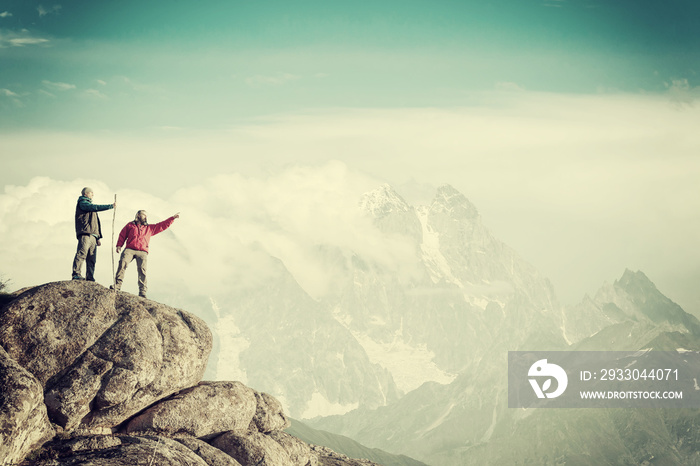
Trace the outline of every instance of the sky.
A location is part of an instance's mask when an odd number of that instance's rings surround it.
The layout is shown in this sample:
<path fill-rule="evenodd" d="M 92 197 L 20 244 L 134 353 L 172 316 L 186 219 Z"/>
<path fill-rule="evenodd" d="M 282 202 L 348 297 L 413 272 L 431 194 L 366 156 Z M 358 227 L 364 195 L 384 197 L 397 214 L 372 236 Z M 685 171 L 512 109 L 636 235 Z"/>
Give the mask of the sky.
<path fill-rule="evenodd" d="M 550 278 L 562 303 L 572 304 L 622 275 L 625 268 L 644 271 L 668 297 L 700 316 L 700 216 L 700 134 L 700 69 L 699 3 L 691 1 L 641 1 L 553 0 L 320 2 L 158 1 L 144 2 L 4 0 L 0 10 L 0 273 L 17 287 L 66 278 L 75 245 L 70 231 L 75 200 L 84 184 L 94 187 L 96 203 L 108 203 L 119 193 L 118 225 L 144 207 L 154 220 L 182 210 L 183 214 L 162 250 L 191 258 L 203 246 L 220 269 L 227 266 L 216 254 L 233 254 L 262 233 L 252 225 L 263 217 L 271 229 L 265 247 L 276 253 L 315 294 L 327 288 L 323 271 L 304 258 L 315 239 L 374 251 L 381 259 L 402 265 L 400 248 L 380 255 L 385 246 L 350 211 L 362 193 L 388 182 L 412 203 L 428 203 L 437 185 L 452 184 L 477 206 L 487 227 Z M 109 283 L 108 260 L 98 261 L 98 277 Z M 338 218 L 355 227 L 338 230 Z M 196 237 L 199 230 L 212 233 L 208 240 Z"/>

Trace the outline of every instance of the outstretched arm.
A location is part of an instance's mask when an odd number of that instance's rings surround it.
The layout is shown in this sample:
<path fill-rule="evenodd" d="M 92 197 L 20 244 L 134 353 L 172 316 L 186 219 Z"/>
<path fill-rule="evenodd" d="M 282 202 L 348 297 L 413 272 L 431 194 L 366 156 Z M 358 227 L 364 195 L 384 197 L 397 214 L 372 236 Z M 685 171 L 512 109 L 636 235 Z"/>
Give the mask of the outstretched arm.
<path fill-rule="evenodd" d="M 165 230 L 171 226 L 175 219 L 179 218 L 179 213 L 176 214 L 163 221 L 153 225 L 149 225 L 149 228 L 151 228 L 151 235 L 155 235 Z"/>
<path fill-rule="evenodd" d="M 95 212 L 107 210 L 114 208 L 116 206 L 116 202 L 112 204 L 100 205 L 94 204 L 82 198 L 79 203 L 80 209 L 86 212 Z"/>

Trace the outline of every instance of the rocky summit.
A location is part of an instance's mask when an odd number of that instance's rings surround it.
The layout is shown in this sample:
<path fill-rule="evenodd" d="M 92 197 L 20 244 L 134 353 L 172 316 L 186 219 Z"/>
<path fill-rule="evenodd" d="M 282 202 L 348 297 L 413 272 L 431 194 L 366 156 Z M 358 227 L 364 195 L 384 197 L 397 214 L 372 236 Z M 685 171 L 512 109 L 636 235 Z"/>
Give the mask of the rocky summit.
<path fill-rule="evenodd" d="M 190 313 L 122 292 L 116 293 L 96 283 L 81 281 L 51 283 L 19 291 L 0 310 L 0 464 L 65 465 L 299 465 L 370 465 L 371 461 L 351 459 L 325 448 L 307 444 L 285 432 L 289 422 L 278 400 L 238 382 L 202 381 L 212 344 L 212 333 L 203 321 Z"/>

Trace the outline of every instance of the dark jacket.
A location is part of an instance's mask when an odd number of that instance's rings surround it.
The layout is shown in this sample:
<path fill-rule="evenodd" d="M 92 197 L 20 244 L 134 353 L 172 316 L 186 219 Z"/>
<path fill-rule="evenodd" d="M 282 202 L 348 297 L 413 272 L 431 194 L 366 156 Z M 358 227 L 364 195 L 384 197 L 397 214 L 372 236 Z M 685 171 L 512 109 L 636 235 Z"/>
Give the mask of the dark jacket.
<path fill-rule="evenodd" d="M 102 238 L 100 221 L 97 212 L 110 209 L 114 206 L 110 204 L 106 205 L 100 205 L 92 204 L 91 199 L 85 196 L 80 196 L 76 205 L 75 218 L 75 223 L 76 235 L 78 238 L 83 235 L 93 235 L 98 239 Z"/>

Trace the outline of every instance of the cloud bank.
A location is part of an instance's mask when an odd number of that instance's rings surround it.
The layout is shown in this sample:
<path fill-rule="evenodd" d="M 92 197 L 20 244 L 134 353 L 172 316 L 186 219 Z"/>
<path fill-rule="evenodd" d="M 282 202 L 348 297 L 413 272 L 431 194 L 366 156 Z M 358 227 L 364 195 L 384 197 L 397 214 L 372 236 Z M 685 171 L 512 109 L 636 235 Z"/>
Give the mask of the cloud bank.
<path fill-rule="evenodd" d="M 0 138 L 0 153 L 7 154 L 0 176 L 0 185 L 26 185 L 39 173 L 64 182 L 80 176 L 101 181 L 121 194 L 129 189 L 169 201 L 174 213 L 191 199 L 209 199 L 208 193 L 219 193 L 212 202 L 232 208 L 229 189 L 255 206 L 267 200 L 256 212 L 281 231 L 299 231 L 291 217 L 283 222 L 274 216 L 286 208 L 287 188 L 299 195 L 314 192 L 301 190 L 305 176 L 321 196 L 334 197 L 322 189 L 324 177 L 299 167 L 327 166 L 329 160 L 338 160 L 370 189 L 388 181 L 412 202 L 429 202 L 434 192 L 423 187 L 449 183 L 466 195 L 479 209 L 488 228 L 551 279 L 563 303 L 577 303 L 585 293 L 594 293 L 603 281 L 616 279 L 626 268 L 643 270 L 662 290 L 690 311 L 700 311 L 700 296 L 694 283 L 700 276 L 700 252 L 695 245 L 700 234 L 700 197 L 696 196 L 700 173 L 700 108 L 692 102 L 694 88 L 680 80 L 664 95 L 558 95 L 512 90 L 473 95 L 473 106 L 451 108 L 331 109 L 274 115 L 200 131 L 184 128 L 152 128 L 141 133 L 83 133 L 34 131 L 7 133 Z M 234 222 L 222 224 L 217 233 L 239 229 Z M 239 204 L 234 204 L 243 219 L 253 215 Z M 258 199 L 249 199 L 245 192 L 264 193 L 263 187 L 270 189 Z M 257 234 L 240 229 L 243 240 Z M 310 211 L 325 209 L 304 201 Z M 211 178 L 214 173 L 229 174 L 223 179 Z M 147 163 L 153 170 L 133 170 Z M 10 106 L 12 97 L 0 95 Z M 355 198 L 363 189 L 352 191 Z"/>
<path fill-rule="evenodd" d="M 398 238 L 387 238 L 374 227 L 370 218 L 358 206 L 362 193 L 378 186 L 372 178 L 352 172 L 342 163 L 330 163 L 319 167 L 293 168 L 268 178 L 251 178 L 238 174 L 220 175 L 177 191 L 166 200 L 139 190 L 127 189 L 119 190 L 114 236 L 141 209 L 147 209 L 152 224 L 178 212 L 182 215 L 170 229 L 152 239 L 149 266 L 149 289 L 169 289 L 176 283 L 195 295 L 215 295 L 231 288 L 242 288 L 259 285 L 277 271 L 273 260 L 280 260 L 304 289 L 316 299 L 337 291 L 342 275 L 353 253 L 398 271 L 408 270 L 416 264 L 415 250 L 409 243 Z M 25 186 L 7 186 L 0 198 L 0 255 L 4 258 L 1 273 L 19 287 L 70 278 L 70 267 L 76 244 L 73 223 L 75 204 L 83 186 L 91 186 L 95 193 L 94 203 L 104 204 L 113 202 L 112 188 L 95 179 L 60 181 L 38 176 Z M 97 281 L 108 286 L 111 282 L 111 229 L 113 210 L 100 212 L 104 244 L 98 250 Z M 124 290 L 136 292 L 136 269 L 128 270 Z"/>
<path fill-rule="evenodd" d="M 0 48 L 15 47 L 21 47 L 39 45 L 48 45 L 51 40 L 24 29 L 19 32 L 0 28 Z"/>

